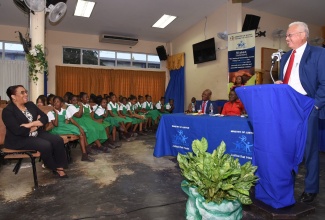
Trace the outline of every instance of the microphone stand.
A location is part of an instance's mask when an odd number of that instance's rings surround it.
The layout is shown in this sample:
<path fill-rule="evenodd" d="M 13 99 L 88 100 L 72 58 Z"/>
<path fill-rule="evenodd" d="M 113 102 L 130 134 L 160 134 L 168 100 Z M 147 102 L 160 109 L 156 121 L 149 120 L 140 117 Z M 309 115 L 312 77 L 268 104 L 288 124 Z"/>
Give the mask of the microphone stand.
<path fill-rule="evenodd" d="M 270 71 L 270 76 L 273 82 L 274 84 L 275 82 L 275 81 L 273 77 L 272 71 L 274 66 L 274 63 L 272 63 Z"/>

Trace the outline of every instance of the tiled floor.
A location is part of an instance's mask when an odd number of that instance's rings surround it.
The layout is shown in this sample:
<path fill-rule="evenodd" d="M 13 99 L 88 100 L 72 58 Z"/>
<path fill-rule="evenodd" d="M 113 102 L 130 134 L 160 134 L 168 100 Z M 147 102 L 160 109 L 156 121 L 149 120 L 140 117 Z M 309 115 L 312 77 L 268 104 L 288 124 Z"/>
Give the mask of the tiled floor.
<path fill-rule="evenodd" d="M 121 148 L 113 150 L 110 154 L 97 155 L 95 163 L 80 162 L 80 149 L 71 149 L 74 161 L 69 167 L 68 173 L 69 179 L 58 179 L 49 171 L 41 167 L 41 163 L 36 163 L 40 186 L 38 190 L 33 191 L 33 181 L 31 167 L 26 161 L 17 175 L 11 172 L 15 163 L 0 166 L 0 220 L 15 219 L 107 219 L 156 219 L 162 220 L 185 219 L 185 209 L 187 197 L 180 187 L 182 179 L 175 158 L 171 157 L 157 158 L 153 157 L 153 149 L 156 137 L 152 134 L 132 142 L 124 142 Z M 321 154 L 321 188 L 317 200 L 314 204 L 316 212 L 300 219 L 324 219 L 325 215 L 324 203 L 325 199 L 324 182 L 324 176 L 325 154 Z M 245 209 L 243 219 L 264 219 L 269 216 L 260 211 Z M 301 194 L 303 175 L 299 174 L 297 178 L 296 194 Z"/>

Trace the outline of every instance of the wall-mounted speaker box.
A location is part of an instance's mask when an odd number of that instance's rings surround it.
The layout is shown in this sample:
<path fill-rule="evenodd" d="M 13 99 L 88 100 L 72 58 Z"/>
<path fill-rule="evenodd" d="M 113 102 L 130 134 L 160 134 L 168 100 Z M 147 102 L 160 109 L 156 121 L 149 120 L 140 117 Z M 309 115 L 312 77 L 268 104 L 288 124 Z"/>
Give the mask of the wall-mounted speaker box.
<path fill-rule="evenodd" d="M 242 31 L 257 30 L 259 24 L 260 18 L 259 16 L 254 15 L 250 14 L 246 14 L 244 22 L 242 27 Z"/>
<path fill-rule="evenodd" d="M 157 47 L 156 46 L 156 50 L 160 60 L 167 60 L 167 55 L 165 47 L 162 45 Z"/>

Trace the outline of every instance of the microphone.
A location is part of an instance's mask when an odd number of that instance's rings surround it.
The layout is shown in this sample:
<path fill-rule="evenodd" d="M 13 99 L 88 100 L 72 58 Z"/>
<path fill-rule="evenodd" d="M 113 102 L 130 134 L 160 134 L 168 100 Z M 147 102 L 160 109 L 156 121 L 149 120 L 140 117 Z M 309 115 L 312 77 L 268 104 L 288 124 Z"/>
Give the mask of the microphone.
<path fill-rule="evenodd" d="M 276 61 L 280 61 L 281 59 L 281 57 L 284 53 L 282 49 L 279 49 L 279 50 L 271 55 L 271 64 L 274 65 Z"/>

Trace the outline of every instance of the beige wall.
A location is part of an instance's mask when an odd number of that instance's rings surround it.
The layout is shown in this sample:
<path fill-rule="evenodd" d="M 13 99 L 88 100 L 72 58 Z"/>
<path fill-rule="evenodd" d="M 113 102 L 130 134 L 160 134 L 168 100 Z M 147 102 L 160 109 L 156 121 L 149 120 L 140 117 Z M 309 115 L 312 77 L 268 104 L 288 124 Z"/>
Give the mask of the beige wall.
<path fill-rule="evenodd" d="M 55 93 L 55 65 L 63 65 L 62 51 L 64 46 L 91 49 L 111 50 L 118 51 L 126 51 L 143 53 L 152 54 L 156 54 L 156 47 L 160 45 L 165 45 L 165 43 L 159 42 L 152 42 L 139 40 L 138 44 L 132 47 L 124 45 L 111 44 L 99 42 L 99 35 L 89 35 L 73 33 L 54 31 L 46 31 L 46 35 L 45 42 L 47 54 L 47 58 L 49 66 L 48 93 Z M 14 32 L 18 30 L 25 34 L 27 29 L 23 27 L 3 26 L 0 25 L 0 40 L 7 41 L 16 42 L 20 42 L 17 33 Z M 161 62 L 161 69 L 165 71 L 165 62 Z M 106 68 L 104 67 L 87 65 L 86 67 L 99 68 Z M 167 81 L 169 77 L 166 77 L 166 81 Z M 113 66 L 108 68 L 114 68 Z"/>
<path fill-rule="evenodd" d="M 20 31 L 24 36 L 25 32 L 26 34 L 27 28 L 22 27 L 8 26 L 0 25 L 0 41 L 8 41 L 15 42 L 19 43 L 20 42 L 18 33 L 15 33 L 15 31 Z M 27 24 L 26 25 L 27 27 Z"/>
<path fill-rule="evenodd" d="M 165 45 L 161 42 L 138 41 L 140 42 L 136 45 L 131 47 L 126 45 L 122 45 L 103 43 L 99 42 L 99 35 L 90 35 L 71 33 L 66 32 L 50 31 L 46 31 L 46 44 L 48 51 L 49 73 L 49 79 L 48 88 L 49 92 L 55 92 L 55 65 L 63 65 L 62 61 L 63 59 L 62 55 L 62 51 L 64 46 L 94 49 L 108 50 L 119 51 L 127 51 L 144 53 L 151 54 L 156 54 L 156 47 L 160 45 Z M 86 65 L 87 67 L 96 68 L 106 68 L 99 66 L 92 66 Z M 162 70 L 165 70 L 165 62 L 161 62 Z M 107 67 L 111 69 L 115 67 Z"/>
<path fill-rule="evenodd" d="M 172 53 L 174 54 L 182 52 L 185 52 L 186 59 L 185 64 L 185 105 L 186 107 L 193 96 L 201 100 L 201 95 L 203 90 L 208 88 L 212 90 L 212 99 L 223 99 L 227 98 L 227 93 L 228 69 L 227 64 L 228 66 L 227 56 L 228 52 L 226 48 L 227 46 L 227 41 L 222 40 L 217 37 L 217 33 L 226 31 L 228 32 L 236 32 L 238 29 L 238 16 L 241 20 L 241 4 L 232 4 L 236 7 L 230 8 L 231 4 L 225 4 L 212 14 L 207 17 L 206 29 L 204 34 L 205 19 L 204 19 L 189 29 L 184 33 L 172 41 Z M 213 37 L 215 38 L 217 53 L 216 51 L 217 60 L 199 64 L 194 64 L 193 56 L 192 45 L 199 42 Z M 230 11 L 228 21 L 229 29 L 227 26 L 227 10 Z"/>
<path fill-rule="evenodd" d="M 205 19 L 204 19 L 186 31 L 171 42 L 171 50 L 172 54 L 184 52 L 186 57 L 185 78 L 185 107 L 189 102 L 192 96 L 201 99 L 201 94 L 204 89 L 208 88 L 212 90 L 212 99 L 227 99 L 228 66 L 227 51 L 226 49 L 217 50 L 217 60 L 201 64 L 194 65 L 192 48 L 192 44 L 205 40 L 204 29 Z M 242 4 L 232 4 L 229 2 L 225 4 L 212 14 L 208 16 L 206 30 L 206 39 L 214 37 L 217 48 L 223 48 L 227 46 L 227 42 L 222 40 L 217 37 L 217 32 L 222 32 L 226 30 L 230 33 L 240 32 L 246 14 L 253 14 L 261 17 L 258 31 L 266 31 L 266 37 L 260 37 L 256 38 L 256 54 L 255 63 L 256 69 L 261 69 L 261 47 L 265 47 L 278 49 L 289 50 L 285 42 L 285 38 L 279 39 L 274 39 L 271 32 L 277 28 L 280 28 L 286 31 L 288 24 L 295 20 L 282 17 L 259 11 L 257 11 L 242 7 Z M 309 24 L 310 33 L 310 37 L 321 36 L 321 27 Z"/>

